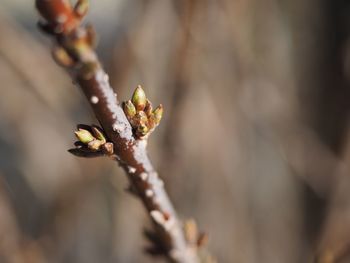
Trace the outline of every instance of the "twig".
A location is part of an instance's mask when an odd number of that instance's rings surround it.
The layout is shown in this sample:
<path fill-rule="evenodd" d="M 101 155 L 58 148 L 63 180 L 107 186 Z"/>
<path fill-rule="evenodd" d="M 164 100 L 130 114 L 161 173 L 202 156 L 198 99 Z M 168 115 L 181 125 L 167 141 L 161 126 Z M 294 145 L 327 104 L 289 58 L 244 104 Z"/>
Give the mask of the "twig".
<path fill-rule="evenodd" d="M 162 181 L 153 167 L 146 152 L 147 138 L 141 138 L 135 132 L 117 99 L 116 95 L 110 85 L 107 75 L 103 69 L 94 50 L 94 34 L 91 27 L 81 27 L 81 21 L 87 12 L 88 4 L 87 0 L 79 0 L 74 8 L 67 0 L 36 0 L 36 6 L 42 16 L 47 21 L 39 24 L 43 30 L 54 38 L 57 45 L 53 50 L 54 57 L 58 63 L 67 68 L 73 79 L 80 87 L 89 101 L 98 121 L 102 127 L 107 141 L 113 144 L 113 155 L 128 176 L 132 189 L 142 201 L 155 227 L 155 232 L 151 235 L 153 240 L 157 240 L 156 245 L 148 250 L 152 253 L 162 252 L 172 262 L 184 262 L 188 263 L 199 262 L 198 248 L 187 241 L 181 224 L 165 190 Z M 83 134 L 78 134 L 82 140 L 86 139 L 86 143 L 94 141 L 94 138 L 85 138 Z"/>

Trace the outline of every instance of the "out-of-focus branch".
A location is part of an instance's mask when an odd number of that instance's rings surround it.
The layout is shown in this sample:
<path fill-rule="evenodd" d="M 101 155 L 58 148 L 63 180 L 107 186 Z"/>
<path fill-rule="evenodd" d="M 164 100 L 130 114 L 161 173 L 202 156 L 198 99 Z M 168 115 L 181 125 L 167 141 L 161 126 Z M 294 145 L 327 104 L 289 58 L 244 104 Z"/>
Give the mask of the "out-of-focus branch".
<path fill-rule="evenodd" d="M 58 63 L 68 69 L 75 83 L 79 85 L 89 101 L 98 121 L 102 127 L 104 135 L 96 134 L 91 139 L 88 133 L 76 135 L 80 141 L 84 141 L 93 150 L 98 150 L 100 145 L 98 141 L 113 143 L 113 148 L 108 154 L 112 154 L 125 171 L 130 181 L 132 191 L 141 199 L 155 227 L 155 231 L 147 235 L 155 244 L 149 251 L 153 253 L 162 253 L 172 262 L 199 262 L 198 249 L 198 244 L 188 240 L 174 209 L 164 188 L 163 183 L 151 163 L 146 152 L 147 136 L 140 136 L 140 131 L 135 129 L 130 123 L 118 101 L 116 95 L 110 85 L 107 75 L 103 69 L 94 50 L 95 37 L 92 28 L 81 26 L 81 21 L 88 9 L 88 1 L 81 0 L 73 7 L 68 0 L 36 0 L 36 6 L 45 21 L 39 24 L 43 30 L 54 38 L 56 46 L 53 50 L 53 56 Z M 91 141 L 99 145 L 91 145 Z"/>

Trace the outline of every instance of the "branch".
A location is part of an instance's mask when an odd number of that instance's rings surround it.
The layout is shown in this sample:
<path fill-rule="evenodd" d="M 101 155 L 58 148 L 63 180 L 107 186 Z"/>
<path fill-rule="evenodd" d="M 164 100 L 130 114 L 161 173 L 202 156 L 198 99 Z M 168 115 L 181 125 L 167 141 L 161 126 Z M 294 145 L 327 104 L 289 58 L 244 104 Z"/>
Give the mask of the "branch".
<path fill-rule="evenodd" d="M 39 23 L 40 28 L 55 39 L 56 45 L 53 50 L 53 56 L 58 64 L 66 68 L 74 81 L 82 90 L 89 101 L 98 121 L 102 127 L 100 135 L 98 130 L 80 129 L 76 134 L 81 143 L 86 144 L 75 150 L 70 150 L 73 154 L 91 158 L 94 154 L 88 154 L 89 150 L 95 151 L 95 155 L 99 155 L 100 146 L 108 141 L 110 149 L 104 155 L 112 155 L 125 171 L 130 182 L 130 188 L 142 201 L 155 227 L 153 232 L 148 232 L 147 236 L 154 241 L 154 246 L 149 249 L 150 254 L 162 252 L 171 262 L 179 262 L 194 263 L 199 262 L 199 245 L 194 240 L 203 240 L 203 237 L 197 239 L 197 234 L 189 240 L 180 222 L 165 190 L 162 181 L 149 160 L 146 150 L 148 130 L 139 129 L 140 123 L 134 124 L 127 111 L 131 101 L 126 102 L 126 116 L 109 82 L 108 76 L 104 71 L 94 50 L 95 36 L 91 26 L 81 27 L 81 20 L 86 15 L 88 8 L 88 0 L 78 0 L 74 8 L 68 0 L 36 0 L 36 7 L 45 21 Z M 132 103 L 139 107 L 137 100 Z M 144 111 L 141 106 L 137 111 Z"/>

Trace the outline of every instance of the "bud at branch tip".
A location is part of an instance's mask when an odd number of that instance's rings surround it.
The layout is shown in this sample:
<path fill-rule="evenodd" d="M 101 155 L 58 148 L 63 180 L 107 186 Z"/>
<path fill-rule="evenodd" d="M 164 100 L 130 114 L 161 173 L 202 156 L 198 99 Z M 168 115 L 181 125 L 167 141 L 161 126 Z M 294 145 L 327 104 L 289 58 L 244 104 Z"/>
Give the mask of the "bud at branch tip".
<path fill-rule="evenodd" d="M 134 92 L 132 96 L 132 102 L 135 106 L 138 112 L 139 111 L 143 111 L 146 105 L 146 101 L 147 101 L 145 93 L 141 86 L 142 85 L 138 85 Z"/>

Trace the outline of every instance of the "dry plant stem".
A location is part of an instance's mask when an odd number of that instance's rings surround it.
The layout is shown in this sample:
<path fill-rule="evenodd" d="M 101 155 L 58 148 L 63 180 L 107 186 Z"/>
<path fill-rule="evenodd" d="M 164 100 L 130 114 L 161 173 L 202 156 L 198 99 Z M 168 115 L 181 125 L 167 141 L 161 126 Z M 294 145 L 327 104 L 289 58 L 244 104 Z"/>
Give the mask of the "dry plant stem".
<path fill-rule="evenodd" d="M 89 101 L 93 110 L 107 137 L 114 145 L 114 152 L 119 165 L 123 167 L 129 179 L 132 189 L 142 201 L 155 227 L 157 237 L 160 241 L 161 248 L 167 257 L 171 262 L 184 262 L 188 263 L 199 262 L 197 252 L 187 244 L 183 230 L 180 222 L 165 190 L 162 181 L 158 176 L 148 157 L 146 150 L 147 140 L 135 140 L 132 129 L 119 103 L 116 95 L 110 85 L 107 74 L 104 71 L 92 46 L 85 45 L 81 48 L 72 50 L 72 46 L 71 39 L 72 35 L 80 36 L 86 34 L 87 30 L 79 25 L 72 17 L 70 13 L 66 14 L 69 19 L 69 25 L 62 17 L 66 12 L 70 12 L 70 5 L 68 1 L 56 0 L 37 0 L 36 4 L 39 11 L 49 25 L 55 27 L 60 26 L 59 30 L 54 30 L 53 36 L 58 47 L 63 48 L 74 60 L 74 67 L 67 67 L 74 82 L 78 84 Z M 56 18 L 60 17 L 61 21 Z"/>

